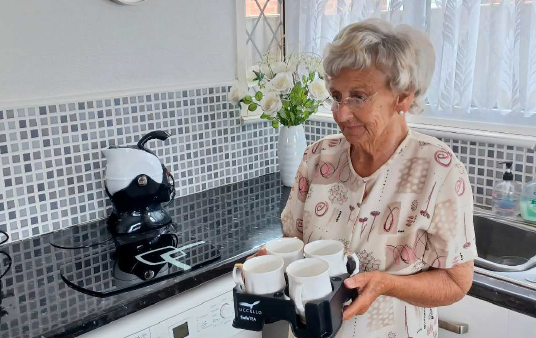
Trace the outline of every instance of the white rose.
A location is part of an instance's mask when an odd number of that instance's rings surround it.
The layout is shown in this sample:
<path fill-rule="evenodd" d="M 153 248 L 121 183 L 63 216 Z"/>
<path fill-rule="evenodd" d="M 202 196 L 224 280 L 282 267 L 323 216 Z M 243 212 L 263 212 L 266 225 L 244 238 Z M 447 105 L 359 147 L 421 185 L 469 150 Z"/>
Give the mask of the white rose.
<path fill-rule="evenodd" d="M 261 107 L 264 113 L 273 117 L 276 116 L 277 112 L 282 108 L 282 104 L 281 100 L 277 94 L 272 92 L 270 92 L 265 95 L 261 101 Z"/>
<path fill-rule="evenodd" d="M 247 90 L 243 85 L 237 84 L 239 85 L 232 86 L 229 92 L 228 97 L 228 101 L 234 105 L 238 105 L 239 101 L 244 98 L 247 94 Z"/>
<path fill-rule="evenodd" d="M 293 84 L 292 74 L 285 72 L 284 73 L 280 73 L 275 76 L 270 82 L 276 90 L 281 91 L 279 92 L 284 92 L 292 88 Z"/>
<path fill-rule="evenodd" d="M 309 92 L 314 99 L 319 100 L 324 100 L 328 98 L 329 97 L 329 93 L 326 88 L 325 83 L 325 81 L 321 79 L 316 79 L 310 83 L 309 86 Z"/>
<path fill-rule="evenodd" d="M 271 65 L 271 68 L 274 73 L 279 74 L 277 73 L 287 72 L 287 67 L 286 63 L 280 61 Z"/>
<path fill-rule="evenodd" d="M 253 65 L 255 66 L 251 66 L 246 75 L 246 80 L 248 84 L 248 86 L 252 87 L 256 85 L 257 83 L 255 80 L 257 76 L 255 73 L 260 71 L 260 69 L 258 65 Z"/>

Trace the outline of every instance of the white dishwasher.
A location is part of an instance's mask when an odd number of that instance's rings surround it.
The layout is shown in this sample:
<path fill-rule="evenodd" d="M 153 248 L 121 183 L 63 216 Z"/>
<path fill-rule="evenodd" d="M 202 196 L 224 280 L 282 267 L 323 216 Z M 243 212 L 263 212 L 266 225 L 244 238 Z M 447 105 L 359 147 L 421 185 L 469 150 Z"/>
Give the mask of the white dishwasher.
<path fill-rule="evenodd" d="M 230 273 L 203 285 L 170 298 L 101 327 L 79 337 L 82 338 L 226 338 L 230 337 L 243 338 L 261 338 L 263 333 L 234 329 L 232 325 L 234 314 L 233 295 L 232 290 L 235 285 Z"/>

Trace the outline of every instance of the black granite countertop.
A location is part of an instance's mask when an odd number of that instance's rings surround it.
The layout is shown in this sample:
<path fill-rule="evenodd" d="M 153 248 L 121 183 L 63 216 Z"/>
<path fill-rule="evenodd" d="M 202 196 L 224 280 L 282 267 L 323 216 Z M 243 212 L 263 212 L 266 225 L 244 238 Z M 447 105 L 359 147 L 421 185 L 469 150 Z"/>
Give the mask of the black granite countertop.
<path fill-rule="evenodd" d="M 0 338 L 53 337 L 75 337 L 89 331 L 230 272 L 235 263 L 243 260 L 265 242 L 281 236 L 280 210 L 282 189 L 278 174 L 272 174 L 176 199 L 168 209 L 183 233 L 211 243 L 220 251 L 221 258 L 202 267 L 161 282 L 113 296 L 101 298 L 79 292 L 66 285 L 59 275 L 61 267 L 73 259 L 73 250 L 60 250 L 51 246 L 50 242 L 72 238 L 86 237 L 99 242 L 104 221 L 76 226 L 57 232 L 26 240 L 3 245 L 0 250 L 9 254 L 13 260 L 12 266 L 0 283 Z M 90 269 L 85 269 L 83 278 L 106 279 L 100 273 L 106 261 L 96 259 Z"/>
<path fill-rule="evenodd" d="M 162 282 L 117 295 L 104 298 L 94 297 L 77 291 L 66 285 L 60 276 L 60 267 L 72 259 L 70 251 L 58 250 L 50 245 L 51 240 L 75 238 L 87 233 L 88 238 L 95 237 L 99 240 L 99 230 L 103 225 L 102 221 L 73 227 L 57 232 L 18 242 L 3 245 L 0 250 L 8 253 L 13 259 L 12 267 L 2 279 L 0 285 L 0 338 L 53 337 L 75 337 L 89 331 L 230 272 L 236 262 L 242 261 L 262 244 L 281 235 L 280 212 L 286 201 L 290 189 L 282 187 L 277 173 L 175 199 L 170 208 L 171 214 L 182 230 L 197 238 L 214 244 L 221 253 L 221 258 L 201 268 L 187 272 Z M 470 295 L 536 318 L 536 291 L 487 276 L 476 273 Z M 96 261 L 92 276 L 104 262 Z"/>

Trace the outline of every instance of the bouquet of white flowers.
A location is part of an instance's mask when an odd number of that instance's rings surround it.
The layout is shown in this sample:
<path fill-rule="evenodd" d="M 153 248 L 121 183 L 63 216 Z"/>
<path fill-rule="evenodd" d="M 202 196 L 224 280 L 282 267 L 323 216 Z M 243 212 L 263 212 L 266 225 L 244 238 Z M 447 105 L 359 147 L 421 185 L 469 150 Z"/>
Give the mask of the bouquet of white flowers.
<path fill-rule="evenodd" d="M 283 61 L 278 61 L 269 55 L 265 55 L 260 63 L 251 67 L 247 75 L 247 84 L 239 84 L 232 87 L 228 96 L 229 102 L 246 107 L 251 112 L 258 113 L 262 119 L 270 120 L 274 128 L 278 128 L 280 124 L 287 127 L 302 125 L 310 116 L 318 111 L 318 107 L 323 104 L 329 96 L 324 80 L 324 74 L 320 57 L 304 54 L 298 55 L 292 54 Z"/>

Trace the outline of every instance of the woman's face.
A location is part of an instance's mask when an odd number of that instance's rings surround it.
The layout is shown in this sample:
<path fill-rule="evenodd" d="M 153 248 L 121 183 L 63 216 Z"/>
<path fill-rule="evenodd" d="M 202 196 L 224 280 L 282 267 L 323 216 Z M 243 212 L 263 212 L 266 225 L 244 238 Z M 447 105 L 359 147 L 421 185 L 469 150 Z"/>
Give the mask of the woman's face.
<path fill-rule="evenodd" d="M 328 88 L 334 100 L 344 103 L 334 105 L 332 109 L 334 119 L 345 137 L 352 144 L 371 145 L 380 140 L 394 123 L 401 123 L 403 119 L 397 112 L 399 97 L 393 93 L 388 84 L 386 75 L 374 67 L 364 70 L 342 69 L 340 73 L 330 79 Z M 359 108 L 349 107 L 347 98 L 358 104 Z"/>

